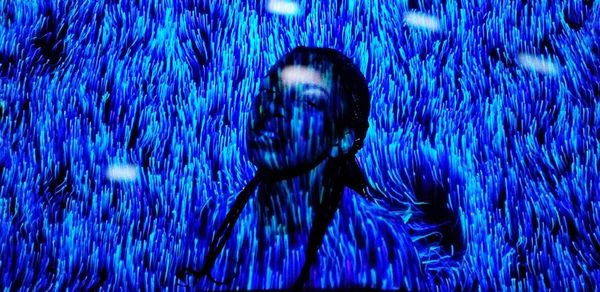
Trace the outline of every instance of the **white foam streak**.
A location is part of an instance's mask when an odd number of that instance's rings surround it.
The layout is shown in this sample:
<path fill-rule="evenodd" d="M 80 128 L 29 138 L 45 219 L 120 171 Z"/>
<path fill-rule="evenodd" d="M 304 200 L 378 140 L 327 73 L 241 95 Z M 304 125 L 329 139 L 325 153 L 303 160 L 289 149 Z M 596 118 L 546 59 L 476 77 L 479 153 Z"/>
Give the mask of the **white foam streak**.
<path fill-rule="evenodd" d="M 278 0 L 271 0 L 268 2 L 267 9 L 268 11 L 274 14 L 284 15 L 291 16 L 300 14 L 300 8 L 298 4 L 298 3 L 290 1 Z"/>
<path fill-rule="evenodd" d="M 405 14 L 404 19 L 405 23 L 410 26 L 436 32 L 439 31 L 441 26 L 439 21 L 436 17 L 429 15 L 421 13 L 413 12 L 409 12 Z"/>
<path fill-rule="evenodd" d="M 520 53 L 518 57 L 519 63 L 526 68 L 532 71 L 535 71 L 539 73 L 550 75 L 554 75 L 558 74 L 559 69 L 554 63 L 537 56 L 532 55 L 524 53 Z"/>
<path fill-rule="evenodd" d="M 138 177 L 138 169 L 136 166 L 127 164 L 115 164 L 108 167 L 106 175 L 109 180 L 113 181 L 124 182 L 128 182 L 135 181 Z"/>

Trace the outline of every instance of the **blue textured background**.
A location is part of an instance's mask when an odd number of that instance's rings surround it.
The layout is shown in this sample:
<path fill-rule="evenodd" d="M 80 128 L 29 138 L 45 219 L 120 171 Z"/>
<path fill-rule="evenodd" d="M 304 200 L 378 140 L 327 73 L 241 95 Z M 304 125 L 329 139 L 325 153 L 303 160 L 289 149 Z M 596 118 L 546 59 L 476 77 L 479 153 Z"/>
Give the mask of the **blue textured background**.
<path fill-rule="evenodd" d="M 258 86 L 257 79 L 282 55 L 297 45 L 334 47 L 356 60 L 368 80 L 372 93 L 371 127 L 359 156 L 372 183 L 393 198 L 446 202 L 458 220 L 464 251 L 450 284 L 496 290 L 507 287 L 592 289 L 600 278 L 600 104 L 600 1 L 444 1 L 300 1 L 303 17 L 272 16 L 256 1 L 178 1 L 81 1 L 0 1 L 0 287 L 63 288 L 117 287 L 154 289 L 176 286 L 175 269 L 179 264 L 200 262 L 198 239 L 189 234 L 204 202 L 211 196 L 229 196 L 239 192 L 255 170 L 245 155 L 243 135 L 250 101 Z M 519 52 L 543 56 L 560 65 L 558 75 L 545 75 L 527 70 L 516 61 Z M 403 14 L 411 9 L 439 17 L 442 31 L 429 33 L 403 24 Z M 131 184 L 107 181 L 106 167 L 114 163 L 138 164 L 141 178 Z"/>

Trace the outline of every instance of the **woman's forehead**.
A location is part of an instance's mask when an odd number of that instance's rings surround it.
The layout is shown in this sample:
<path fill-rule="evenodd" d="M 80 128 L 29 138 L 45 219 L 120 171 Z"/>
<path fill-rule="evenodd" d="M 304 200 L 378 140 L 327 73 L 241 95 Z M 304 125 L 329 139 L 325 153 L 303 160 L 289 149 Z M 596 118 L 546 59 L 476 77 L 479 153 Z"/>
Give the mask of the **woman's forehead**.
<path fill-rule="evenodd" d="M 294 86 L 298 84 L 303 84 L 326 88 L 328 87 L 330 82 L 326 81 L 327 77 L 319 71 L 313 68 L 305 66 L 299 65 L 290 65 L 283 68 L 279 73 L 279 77 L 284 86 Z"/>
<path fill-rule="evenodd" d="M 267 77 L 263 82 L 269 82 L 270 86 L 279 85 L 289 87 L 293 87 L 298 85 L 321 88 L 330 93 L 332 92 L 334 84 L 333 75 L 333 71 L 330 66 L 320 66 L 316 64 L 307 65 L 296 62 L 295 63 L 281 64 L 272 68 Z"/>

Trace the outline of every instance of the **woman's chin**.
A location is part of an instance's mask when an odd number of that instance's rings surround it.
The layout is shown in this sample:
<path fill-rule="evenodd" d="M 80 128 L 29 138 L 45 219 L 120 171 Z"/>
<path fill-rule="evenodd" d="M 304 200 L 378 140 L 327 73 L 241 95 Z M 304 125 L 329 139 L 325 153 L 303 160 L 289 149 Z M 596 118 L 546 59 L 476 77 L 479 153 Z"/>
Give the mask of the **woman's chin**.
<path fill-rule="evenodd" d="M 267 151 L 264 150 L 260 151 L 256 151 L 252 154 L 249 161 L 259 169 L 270 171 L 276 171 L 282 168 L 280 163 L 275 159 L 279 154 L 272 151 Z"/>
<path fill-rule="evenodd" d="M 285 171 L 286 168 L 279 164 L 265 163 L 258 165 L 259 168 L 264 170 L 268 172 L 276 173 Z"/>
<path fill-rule="evenodd" d="M 274 153 L 263 153 L 264 155 L 259 159 L 249 159 L 257 168 L 267 172 L 274 173 L 280 173 L 288 171 L 291 168 L 278 160 L 269 159 L 269 156 L 276 157 Z"/>

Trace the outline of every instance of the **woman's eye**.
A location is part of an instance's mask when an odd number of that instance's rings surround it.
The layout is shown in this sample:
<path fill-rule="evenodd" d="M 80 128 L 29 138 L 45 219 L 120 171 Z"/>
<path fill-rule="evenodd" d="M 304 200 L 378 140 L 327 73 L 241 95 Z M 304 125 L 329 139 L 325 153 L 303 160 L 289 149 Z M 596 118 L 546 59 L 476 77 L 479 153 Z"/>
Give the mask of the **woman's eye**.
<path fill-rule="evenodd" d="M 303 99 L 305 100 L 300 100 L 301 104 L 309 108 L 318 110 L 322 110 L 324 107 L 321 103 L 313 101 L 314 100 L 308 99 Z"/>
<path fill-rule="evenodd" d="M 269 94 L 273 94 L 275 92 L 272 89 L 268 88 L 260 88 L 259 91 L 261 92 L 265 92 Z"/>
<path fill-rule="evenodd" d="M 310 107 L 317 108 L 319 107 L 318 104 L 315 103 L 315 102 L 308 100 L 307 99 L 306 104 L 308 104 Z"/>

